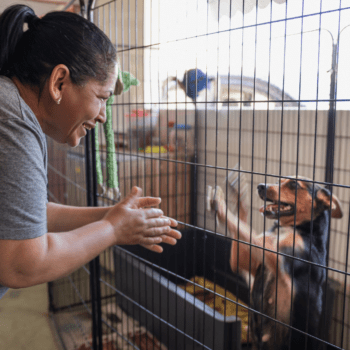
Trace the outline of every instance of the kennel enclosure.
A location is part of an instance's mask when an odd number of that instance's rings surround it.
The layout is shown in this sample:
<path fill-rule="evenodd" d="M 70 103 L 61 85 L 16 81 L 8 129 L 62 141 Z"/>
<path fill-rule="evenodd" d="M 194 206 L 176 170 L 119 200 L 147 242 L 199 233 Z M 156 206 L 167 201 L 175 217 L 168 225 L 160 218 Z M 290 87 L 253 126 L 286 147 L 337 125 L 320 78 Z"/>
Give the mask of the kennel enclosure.
<path fill-rule="evenodd" d="M 231 171 L 239 172 L 248 182 L 247 200 L 249 207 L 248 223 L 258 232 L 263 232 L 271 224 L 257 212 L 262 203 L 255 194 L 258 183 L 277 182 L 288 175 L 304 175 L 316 183 L 329 187 L 341 202 L 345 216 L 339 221 L 332 220 L 329 231 L 327 275 L 325 286 L 320 340 L 328 349 L 349 349 L 350 340 L 349 237 L 349 204 L 350 168 L 347 155 L 350 146 L 349 95 L 346 80 L 350 72 L 346 64 L 349 54 L 345 47 L 350 8 L 349 1 L 214 1 L 172 2 L 129 0 L 104 1 L 89 2 L 91 20 L 109 36 L 117 49 L 121 70 L 131 72 L 141 83 L 115 99 L 112 108 L 119 186 L 123 198 L 127 195 L 134 184 L 144 189 L 144 195 L 161 196 L 163 213 L 178 220 L 183 237 L 175 247 L 166 247 L 161 257 L 138 247 L 112 247 L 91 263 L 66 278 L 50 284 L 50 308 L 63 344 L 68 349 L 138 348 L 171 349 L 231 349 L 250 348 L 251 336 L 244 327 L 238 309 L 254 312 L 249 306 L 249 295 L 252 281 L 232 272 L 229 265 L 229 253 L 232 240 L 225 226 L 217 224 L 214 214 L 207 211 L 206 205 L 207 186 L 222 186 L 230 206 L 232 202 L 225 180 Z M 97 193 L 94 146 L 90 132 L 85 143 L 73 150 L 48 140 L 50 200 L 65 204 L 82 206 L 91 205 L 105 206 L 115 204 L 116 200 Z M 201 69 L 212 81 L 210 88 L 200 92 L 194 102 L 176 83 L 190 67 Z M 216 299 L 236 306 L 235 314 L 229 316 L 216 310 Z M 104 135 L 100 127 L 99 136 L 103 174 L 106 179 L 106 152 Z M 196 298 L 188 292 L 187 285 L 198 291 Z M 210 299 L 214 303 L 211 308 L 206 303 Z M 203 278 L 204 286 L 200 287 L 199 278 Z M 213 283 L 213 291 L 205 282 Z M 333 30 L 332 38 L 326 30 Z"/>

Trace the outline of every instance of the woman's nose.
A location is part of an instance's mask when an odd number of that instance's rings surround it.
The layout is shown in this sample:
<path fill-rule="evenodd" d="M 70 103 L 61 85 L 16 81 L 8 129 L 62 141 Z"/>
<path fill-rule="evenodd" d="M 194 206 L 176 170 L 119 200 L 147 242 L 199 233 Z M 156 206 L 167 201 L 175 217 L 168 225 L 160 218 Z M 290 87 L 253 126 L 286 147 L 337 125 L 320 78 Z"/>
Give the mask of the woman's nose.
<path fill-rule="evenodd" d="M 106 105 L 107 104 L 103 103 L 100 110 L 98 117 L 96 119 L 98 122 L 102 123 L 102 124 L 106 122 L 107 118 L 106 117 Z"/>

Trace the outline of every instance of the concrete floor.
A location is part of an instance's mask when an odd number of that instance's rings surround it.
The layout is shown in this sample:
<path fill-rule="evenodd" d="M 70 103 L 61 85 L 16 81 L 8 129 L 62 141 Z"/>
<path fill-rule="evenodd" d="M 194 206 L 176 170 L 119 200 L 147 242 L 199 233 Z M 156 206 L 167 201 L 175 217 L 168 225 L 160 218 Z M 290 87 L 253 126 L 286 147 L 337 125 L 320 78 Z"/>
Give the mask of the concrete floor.
<path fill-rule="evenodd" d="M 13 350 L 63 350 L 49 316 L 48 311 L 48 300 L 47 285 L 43 284 L 38 286 L 17 290 L 9 290 L 0 301 L 0 349 Z"/>

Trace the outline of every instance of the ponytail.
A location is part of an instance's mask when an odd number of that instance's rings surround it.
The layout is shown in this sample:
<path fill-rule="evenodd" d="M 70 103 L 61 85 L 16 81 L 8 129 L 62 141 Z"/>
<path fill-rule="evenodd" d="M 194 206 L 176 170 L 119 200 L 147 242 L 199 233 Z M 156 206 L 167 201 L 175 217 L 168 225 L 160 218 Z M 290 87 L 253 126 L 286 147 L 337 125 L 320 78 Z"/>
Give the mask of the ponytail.
<path fill-rule="evenodd" d="M 8 75 L 5 73 L 9 73 L 10 66 L 17 46 L 23 36 L 24 32 L 23 28 L 25 23 L 29 22 L 36 16 L 33 10 L 26 6 L 19 5 L 15 5 L 8 8 L 4 11 L 0 17 L 0 75 Z"/>

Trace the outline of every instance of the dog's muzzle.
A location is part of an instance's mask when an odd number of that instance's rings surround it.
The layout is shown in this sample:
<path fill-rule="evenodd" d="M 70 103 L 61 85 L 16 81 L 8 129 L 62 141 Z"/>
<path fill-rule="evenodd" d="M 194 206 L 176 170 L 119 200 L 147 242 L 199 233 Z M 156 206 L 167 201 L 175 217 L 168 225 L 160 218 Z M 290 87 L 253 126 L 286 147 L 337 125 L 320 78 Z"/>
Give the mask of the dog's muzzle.
<path fill-rule="evenodd" d="M 281 216 L 285 216 L 294 215 L 295 210 L 293 205 L 269 198 L 267 193 L 270 186 L 266 184 L 259 184 L 257 187 L 258 194 L 261 199 L 265 201 L 264 206 L 260 207 L 259 212 L 260 212 L 268 218 L 272 219 L 276 219 Z M 271 204 L 267 204 L 266 202 L 272 202 Z"/>
<path fill-rule="evenodd" d="M 263 200 L 266 198 L 267 188 L 268 190 L 268 186 L 269 185 L 265 184 L 262 183 L 258 185 L 257 188 L 258 193 L 259 197 Z"/>

